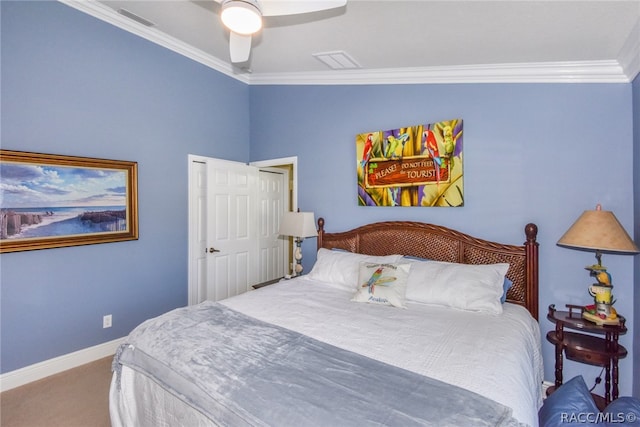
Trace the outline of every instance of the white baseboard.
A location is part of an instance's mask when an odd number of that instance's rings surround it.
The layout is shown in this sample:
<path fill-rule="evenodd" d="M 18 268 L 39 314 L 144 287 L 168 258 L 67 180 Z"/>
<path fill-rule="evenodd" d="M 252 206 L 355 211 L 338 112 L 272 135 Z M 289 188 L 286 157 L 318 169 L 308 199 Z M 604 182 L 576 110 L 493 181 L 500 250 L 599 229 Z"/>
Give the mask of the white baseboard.
<path fill-rule="evenodd" d="M 125 337 L 74 352 L 38 363 L 0 375 L 0 393 L 66 370 L 115 354 L 118 347 L 123 341 Z"/>

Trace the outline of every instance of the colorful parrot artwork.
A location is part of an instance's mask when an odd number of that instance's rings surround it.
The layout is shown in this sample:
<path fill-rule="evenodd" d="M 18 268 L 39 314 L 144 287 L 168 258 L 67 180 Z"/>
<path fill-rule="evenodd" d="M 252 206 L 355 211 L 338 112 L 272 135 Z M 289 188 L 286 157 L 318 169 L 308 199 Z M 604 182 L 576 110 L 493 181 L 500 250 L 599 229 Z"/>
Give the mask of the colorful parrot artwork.
<path fill-rule="evenodd" d="M 451 126 L 446 125 L 444 126 L 443 127 L 443 134 L 445 153 L 447 156 L 451 156 L 451 155 L 454 151 L 455 146 L 454 144 L 453 131 L 451 127 Z"/>
<path fill-rule="evenodd" d="M 439 183 L 440 179 L 440 169 L 442 165 L 443 161 L 439 154 L 438 146 L 433 131 L 428 129 L 423 132 L 424 142 L 424 148 L 429 154 L 433 160 L 435 164 L 434 166 L 436 174 L 436 182 Z"/>
<path fill-rule="evenodd" d="M 391 187 L 388 189 L 391 202 L 391 206 L 398 206 L 400 203 L 400 188 L 398 187 Z"/>
<path fill-rule="evenodd" d="M 382 273 L 385 267 L 379 266 L 374 272 L 367 282 L 362 285 L 363 288 L 368 287 L 368 293 L 373 294 L 376 285 L 382 285 L 387 284 L 396 280 L 396 277 L 387 277 L 381 278 Z"/>
<path fill-rule="evenodd" d="M 447 158 L 451 162 L 449 166 L 453 167 L 455 161 L 455 157 L 459 155 L 461 151 L 462 141 L 460 137 L 460 133 L 456 134 L 456 138 L 454 135 L 455 130 L 449 125 L 442 126 L 442 131 L 445 154 Z M 460 146 L 460 150 L 458 150 L 458 145 Z M 458 139 L 458 143 L 456 143 L 456 139 Z M 457 132 L 460 132 L 459 128 Z"/>
<path fill-rule="evenodd" d="M 387 140 L 388 142 L 384 153 L 386 158 L 401 158 L 404 147 L 409 137 L 409 133 L 403 133 L 396 138 L 392 135 L 387 136 Z"/>
<path fill-rule="evenodd" d="M 365 143 L 362 156 L 361 167 L 364 169 L 367 162 L 370 158 L 373 144 L 372 140 L 374 136 L 370 133 L 367 137 Z"/>
<path fill-rule="evenodd" d="M 463 179 L 463 119 L 449 120 L 361 133 L 356 135 L 356 165 L 358 184 L 358 206 L 388 206 L 457 207 L 464 206 Z"/>
<path fill-rule="evenodd" d="M 366 283 L 361 286 L 364 287 L 368 287 L 369 289 L 369 293 L 373 293 L 373 289 L 376 283 L 382 274 L 383 268 L 382 266 L 377 269 L 376 269 L 372 275 Z"/>

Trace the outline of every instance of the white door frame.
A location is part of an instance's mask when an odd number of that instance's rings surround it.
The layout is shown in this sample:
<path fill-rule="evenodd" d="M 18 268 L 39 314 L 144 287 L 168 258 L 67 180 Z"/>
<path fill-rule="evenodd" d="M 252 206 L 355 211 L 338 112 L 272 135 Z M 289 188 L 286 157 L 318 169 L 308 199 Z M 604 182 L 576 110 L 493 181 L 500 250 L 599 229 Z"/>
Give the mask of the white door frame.
<path fill-rule="evenodd" d="M 292 202 L 291 211 L 297 211 L 298 207 L 298 185 L 297 156 L 293 156 L 291 157 L 280 158 L 258 161 L 251 162 L 248 164 L 258 167 L 273 167 L 285 165 L 292 165 L 292 198 Z"/>
<path fill-rule="evenodd" d="M 278 235 L 278 230 L 283 213 L 290 210 L 290 198 L 289 169 L 277 167 L 257 167 L 253 165 L 248 166 L 257 169 L 258 181 L 256 208 L 257 215 L 258 265 L 258 283 L 264 282 L 283 277 L 289 272 L 288 266 L 288 240 Z"/>
<path fill-rule="evenodd" d="M 188 305 L 197 305 L 200 291 L 198 288 L 198 264 L 193 264 L 196 256 L 193 239 L 197 237 L 197 227 L 198 213 L 194 203 L 197 195 L 194 189 L 193 175 L 194 171 L 194 163 L 207 164 L 207 159 L 206 157 L 189 154 L 188 157 L 188 243 L 188 301 Z"/>
<path fill-rule="evenodd" d="M 194 256 L 191 239 L 193 234 L 193 226 L 192 222 L 194 218 L 195 212 L 193 212 L 192 201 L 193 194 L 192 187 L 192 165 L 194 162 L 207 163 L 208 156 L 188 154 L 188 222 L 189 220 L 188 230 L 188 305 L 196 304 L 197 295 L 197 279 L 196 274 L 191 263 Z M 277 166 L 292 165 L 292 206 L 289 208 L 294 211 L 297 210 L 298 200 L 297 190 L 298 186 L 297 179 L 297 157 L 285 157 L 287 158 L 272 159 L 253 162 L 248 164 L 260 168 L 265 168 Z M 287 244 L 285 251 L 285 255 L 284 264 L 285 272 L 289 271 L 289 250 Z"/>
<path fill-rule="evenodd" d="M 298 209 L 298 169 L 297 165 L 298 159 L 296 156 L 281 158 L 250 162 L 249 164 L 261 168 L 284 166 L 291 165 L 292 198 L 291 205 L 288 210 L 296 212 Z M 285 244 L 285 249 L 284 270 L 287 275 L 293 270 L 293 263 L 290 264 L 291 258 L 291 249 L 289 244 Z"/>

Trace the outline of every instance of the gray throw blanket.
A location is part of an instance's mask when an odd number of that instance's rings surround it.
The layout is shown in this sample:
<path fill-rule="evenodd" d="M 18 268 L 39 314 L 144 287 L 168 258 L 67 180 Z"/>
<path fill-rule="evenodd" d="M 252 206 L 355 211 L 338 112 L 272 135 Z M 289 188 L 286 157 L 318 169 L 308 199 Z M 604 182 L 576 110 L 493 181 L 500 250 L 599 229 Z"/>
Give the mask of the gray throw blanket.
<path fill-rule="evenodd" d="M 118 375 L 123 364 L 151 378 L 204 414 L 215 424 L 225 426 L 332 426 L 517 426 L 518 422 L 512 418 L 510 409 L 478 394 L 332 346 L 293 331 L 260 321 L 216 303 L 207 302 L 194 306 L 177 309 L 142 324 L 131 333 L 116 355 L 113 366 Z"/>

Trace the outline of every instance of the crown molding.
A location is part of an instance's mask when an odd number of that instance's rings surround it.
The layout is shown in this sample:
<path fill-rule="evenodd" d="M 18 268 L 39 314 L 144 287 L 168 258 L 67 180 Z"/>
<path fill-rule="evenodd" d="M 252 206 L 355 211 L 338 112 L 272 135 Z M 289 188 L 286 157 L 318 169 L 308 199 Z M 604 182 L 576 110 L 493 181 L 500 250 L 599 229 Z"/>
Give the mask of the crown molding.
<path fill-rule="evenodd" d="M 332 85 L 347 84 L 351 85 L 384 84 L 448 84 L 471 83 L 629 83 L 629 79 L 623 72 L 619 62 L 611 61 L 535 63 L 429 67 L 394 69 L 362 70 L 348 70 L 314 73 L 294 73 L 256 74 L 251 76 L 250 84 L 254 85 L 277 84 L 282 85 L 291 84 L 323 84 Z"/>
<path fill-rule="evenodd" d="M 152 27 L 147 27 L 136 22 L 119 14 L 114 10 L 94 0 L 58 0 L 59 2 L 127 31 L 193 60 L 233 78 L 245 83 L 249 84 L 249 75 L 243 73 L 239 73 L 235 68 L 224 62 L 198 49 L 164 33 Z"/>
<path fill-rule="evenodd" d="M 631 82 L 640 72 L 640 17 L 636 22 L 625 42 L 618 56 L 619 60 L 624 72 Z"/>
<path fill-rule="evenodd" d="M 640 47 L 636 41 L 640 38 L 640 21 L 629 36 L 620 54 L 620 60 L 501 64 L 400 68 L 357 70 L 340 70 L 316 72 L 286 73 L 244 73 L 229 64 L 166 34 L 152 27 L 146 27 L 120 15 L 114 10 L 94 0 L 57 0 L 60 2 L 173 51 L 249 85 L 357 85 L 390 84 L 448 84 L 471 83 L 629 83 L 640 71 Z"/>

